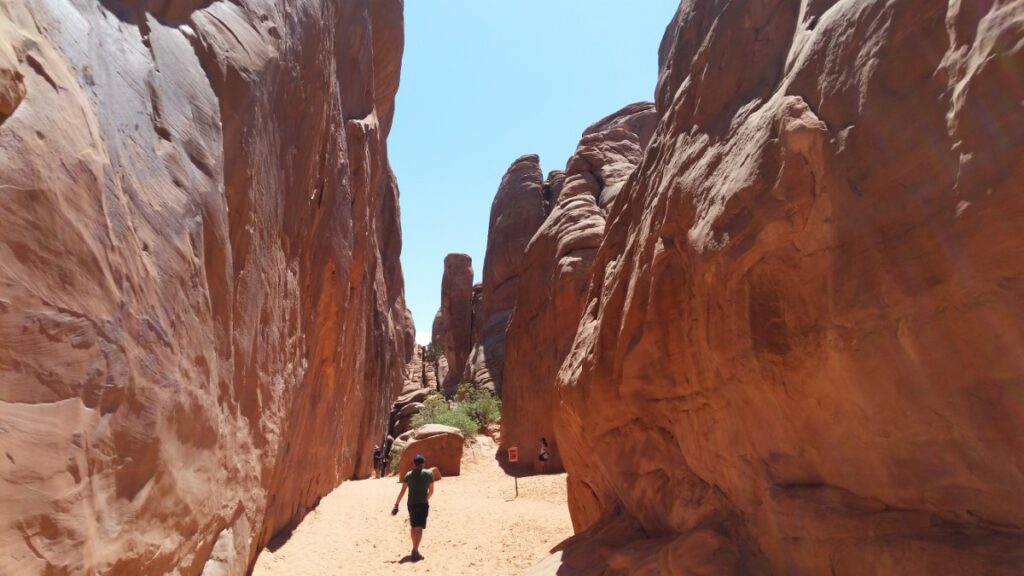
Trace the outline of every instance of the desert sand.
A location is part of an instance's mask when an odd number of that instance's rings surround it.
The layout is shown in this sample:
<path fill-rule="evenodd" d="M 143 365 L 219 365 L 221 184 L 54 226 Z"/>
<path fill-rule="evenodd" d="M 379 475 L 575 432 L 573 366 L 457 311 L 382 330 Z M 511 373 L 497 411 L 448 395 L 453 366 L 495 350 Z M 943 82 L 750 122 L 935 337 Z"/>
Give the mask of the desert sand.
<path fill-rule="evenodd" d="M 284 542 L 273 541 L 259 556 L 253 573 L 258 576 L 434 574 L 455 575 L 516 575 L 543 559 L 557 543 L 573 534 L 566 501 L 566 480 L 563 474 L 519 478 L 519 498 L 515 498 L 514 479 L 503 472 L 494 459 L 496 445 L 490 438 L 481 437 L 465 452 L 461 476 L 445 478 L 436 484 L 428 523 L 420 549 L 425 559 L 414 563 L 406 558 L 410 551 L 407 514 L 403 506 L 398 517 L 389 514 L 400 487 L 394 477 L 346 482 L 324 498 Z"/>

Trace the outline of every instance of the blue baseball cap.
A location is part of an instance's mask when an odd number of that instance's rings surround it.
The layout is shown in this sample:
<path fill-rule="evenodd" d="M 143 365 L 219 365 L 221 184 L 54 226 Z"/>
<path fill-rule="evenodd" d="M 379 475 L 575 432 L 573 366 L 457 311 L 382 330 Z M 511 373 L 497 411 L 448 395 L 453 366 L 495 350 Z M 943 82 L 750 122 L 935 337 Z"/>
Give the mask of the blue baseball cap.
<path fill-rule="evenodd" d="M 425 462 L 425 458 L 422 454 L 418 454 L 413 458 L 413 462 L 416 464 L 422 464 Z"/>

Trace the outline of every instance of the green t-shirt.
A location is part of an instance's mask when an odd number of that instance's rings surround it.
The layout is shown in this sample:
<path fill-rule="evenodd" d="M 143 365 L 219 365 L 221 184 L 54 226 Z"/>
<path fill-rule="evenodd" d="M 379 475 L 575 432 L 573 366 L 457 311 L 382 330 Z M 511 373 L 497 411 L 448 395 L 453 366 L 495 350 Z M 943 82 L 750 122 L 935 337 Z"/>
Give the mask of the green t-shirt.
<path fill-rule="evenodd" d="M 429 469 L 414 469 L 407 473 L 404 480 L 408 487 L 408 504 L 424 504 L 428 503 L 428 489 L 430 485 L 434 480 L 433 475 Z"/>

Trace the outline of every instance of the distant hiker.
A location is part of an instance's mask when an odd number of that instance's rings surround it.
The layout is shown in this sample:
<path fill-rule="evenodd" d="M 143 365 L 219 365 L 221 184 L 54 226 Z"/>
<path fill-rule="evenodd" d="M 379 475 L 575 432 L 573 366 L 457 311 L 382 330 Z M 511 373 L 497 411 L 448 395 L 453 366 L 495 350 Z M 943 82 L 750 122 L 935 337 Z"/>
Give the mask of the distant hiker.
<path fill-rule="evenodd" d="M 381 477 L 382 472 L 382 468 L 381 463 L 383 458 L 383 454 L 380 445 L 375 444 L 373 451 L 373 474 L 375 478 Z"/>
<path fill-rule="evenodd" d="M 392 449 L 394 440 L 389 434 L 385 439 L 382 449 L 382 454 L 380 466 L 380 476 L 383 477 L 387 476 L 388 467 L 390 462 Z"/>
<path fill-rule="evenodd" d="M 550 459 L 549 445 L 545 437 L 540 437 L 540 448 L 538 456 L 538 460 L 540 463 L 540 469 L 542 474 L 546 473 L 547 463 Z"/>
<path fill-rule="evenodd" d="M 418 550 L 429 511 L 429 500 L 432 496 L 434 488 L 433 483 L 434 479 L 431 471 L 423 468 L 425 457 L 421 454 L 417 454 L 413 460 L 415 468 L 407 473 L 403 480 L 402 487 L 391 513 L 397 515 L 401 499 L 408 489 L 409 494 L 407 503 L 410 519 L 412 545 L 411 560 L 416 561 L 423 559 Z"/>

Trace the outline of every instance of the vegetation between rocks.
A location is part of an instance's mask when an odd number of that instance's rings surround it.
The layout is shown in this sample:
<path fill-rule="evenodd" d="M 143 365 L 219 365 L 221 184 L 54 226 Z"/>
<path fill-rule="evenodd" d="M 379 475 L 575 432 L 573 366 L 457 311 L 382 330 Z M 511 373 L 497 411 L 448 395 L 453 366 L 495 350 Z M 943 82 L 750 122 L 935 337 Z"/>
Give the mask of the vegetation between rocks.
<path fill-rule="evenodd" d="M 491 392 L 466 384 L 461 384 L 455 402 L 448 402 L 441 394 L 433 393 L 426 398 L 420 412 L 411 420 L 414 428 L 427 424 L 440 424 L 455 427 L 468 439 L 488 425 L 499 421 L 501 413 L 501 401 Z"/>

